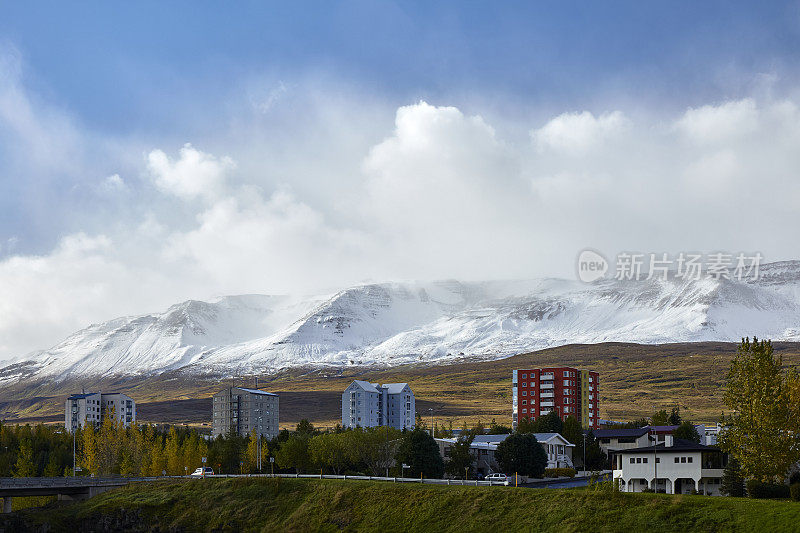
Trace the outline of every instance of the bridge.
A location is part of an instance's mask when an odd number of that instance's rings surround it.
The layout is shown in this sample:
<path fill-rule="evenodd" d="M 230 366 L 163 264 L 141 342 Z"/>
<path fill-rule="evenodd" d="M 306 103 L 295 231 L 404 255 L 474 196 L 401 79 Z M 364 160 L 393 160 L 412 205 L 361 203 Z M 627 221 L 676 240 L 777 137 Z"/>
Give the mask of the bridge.
<path fill-rule="evenodd" d="M 0 498 L 3 498 L 3 513 L 11 512 L 12 498 L 16 496 L 37 496 L 56 495 L 61 499 L 67 500 L 72 499 L 85 499 L 113 488 L 124 486 L 135 480 L 145 481 L 158 479 L 156 478 L 96 478 L 84 476 L 80 477 L 37 477 L 15 478 L 0 478 Z"/>

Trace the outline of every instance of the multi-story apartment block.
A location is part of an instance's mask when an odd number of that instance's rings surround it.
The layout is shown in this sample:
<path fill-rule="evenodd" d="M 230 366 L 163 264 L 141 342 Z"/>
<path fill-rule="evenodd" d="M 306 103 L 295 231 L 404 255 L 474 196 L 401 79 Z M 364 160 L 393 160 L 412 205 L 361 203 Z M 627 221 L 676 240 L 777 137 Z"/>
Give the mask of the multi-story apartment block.
<path fill-rule="evenodd" d="M 514 370 L 512 380 L 512 405 L 513 417 L 512 424 L 515 429 L 519 421 L 526 418 L 533 420 L 554 411 L 563 419 L 573 415 L 585 429 L 599 429 L 599 373 L 568 367 L 554 367 L 537 369 Z"/>
<path fill-rule="evenodd" d="M 119 393 L 84 393 L 71 395 L 65 401 L 65 428 L 71 432 L 79 428 L 84 428 L 88 422 L 98 427 L 102 422 L 107 412 L 127 427 L 136 422 L 136 410 L 135 401 L 127 395 Z"/>
<path fill-rule="evenodd" d="M 279 429 L 279 398 L 277 394 L 266 392 L 261 390 L 238 387 L 231 387 L 221 391 L 213 396 L 212 436 L 215 437 L 232 432 L 244 436 L 248 435 L 254 430 L 264 438 L 271 439 L 277 436 Z"/>
<path fill-rule="evenodd" d="M 398 429 L 413 428 L 415 423 L 415 397 L 407 383 L 399 383 L 382 385 L 356 380 L 347 387 L 342 395 L 342 426 L 351 428 L 358 427 L 371 427 L 388 425 Z"/>

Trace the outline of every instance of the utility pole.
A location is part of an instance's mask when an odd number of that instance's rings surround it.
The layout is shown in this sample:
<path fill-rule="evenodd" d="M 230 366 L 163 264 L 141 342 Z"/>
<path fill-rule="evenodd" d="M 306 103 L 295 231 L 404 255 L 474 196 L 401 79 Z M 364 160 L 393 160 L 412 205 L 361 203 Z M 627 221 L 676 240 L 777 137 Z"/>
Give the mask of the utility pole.
<path fill-rule="evenodd" d="M 73 425 L 72 429 L 73 437 L 73 477 L 75 477 L 76 473 L 76 429 Z"/>
<path fill-rule="evenodd" d="M 586 463 L 586 432 L 584 432 L 583 435 L 583 466 L 584 474 L 585 476 L 587 470 Z"/>

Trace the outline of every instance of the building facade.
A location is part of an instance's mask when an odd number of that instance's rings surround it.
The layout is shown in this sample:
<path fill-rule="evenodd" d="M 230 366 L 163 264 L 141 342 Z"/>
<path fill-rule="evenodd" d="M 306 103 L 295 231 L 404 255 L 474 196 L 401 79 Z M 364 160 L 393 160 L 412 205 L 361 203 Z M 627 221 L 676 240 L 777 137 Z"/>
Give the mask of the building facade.
<path fill-rule="evenodd" d="M 342 395 L 342 426 L 351 428 L 360 427 L 371 427 L 388 425 L 397 429 L 413 428 L 415 424 L 415 397 L 407 383 L 398 383 L 381 385 L 358 380 L 354 380 L 345 390 Z"/>
<path fill-rule="evenodd" d="M 219 392 L 213 396 L 212 405 L 213 412 L 212 421 L 212 436 L 215 438 L 232 432 L 242 436 L 247 436 L 254 430 L 264 438 L 269 439 L 277 437 L 279 430 L 279 395 L 256 389 L 237 387 L 230 387 Z"/>
<path fill-rule="evenodd" d="M 475 436 L 470 446 L 470 453 L 473 458 L 473 469 L 478 473 L 485 475 L 501 471 L 495 457 L 495 453 L 499 444 L 507 438 L 508 434 L 498 435 L 479 435 Z M 573 468 L 573 451 L 575 446 L 567 441 L 563 436 L 557 433 L 535 433 L 534 435 L 547 456 L 547 463 L 546 468 Z M 450 455 L 450 448 L 457 442 L 457 438 L 436 438 L 440 453 L 445 461 Z"/>
<path fill-rule="evenodd" d="M 640 492 L 646 489 L 673 494 L 689 493 L 693 491 L 708 495 L 718 495 L 724 470 L 727 463 L 727 456 L 717 448 L 695 443 L 687 440 L 675 439 L 670 435 L 666 435 L 663 444 L 619 450 L 615 455 L 613 462 L 613 478 L 618 481 L 621 492 Z"/>
<path fill-rule="evenodd" d="M 72 432 L 79 428 L 83 428 L 90 423 L 97 427 L 101 425 L 107 412 L 126 427 L 136 422 L 136 408 L 135 401 L 127 395 L 119 393 L 85 393 L 70 395 L 65 402 L 65 429 Z"/>
<path fill-rule="evenodd" d="M 515 430 L 519 421 L 526 418 L 533 420 L 554 411 L 563 419 L 573 415 L 581 424 L 584 429 L 599 429 L 599 373 L 568 367 L 552 367 L 550 368 L 514 370 L 512 377 L 512 425 Z"/>

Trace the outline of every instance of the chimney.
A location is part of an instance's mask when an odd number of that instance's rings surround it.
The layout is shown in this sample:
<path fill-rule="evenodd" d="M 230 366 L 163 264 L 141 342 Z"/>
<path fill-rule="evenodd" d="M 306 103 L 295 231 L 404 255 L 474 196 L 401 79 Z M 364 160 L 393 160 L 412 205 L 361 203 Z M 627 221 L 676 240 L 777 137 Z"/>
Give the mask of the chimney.
<path fill-rule="evenodd" d="M 673 439 L 674 439 L 673 435 L 664 435 L 664 439 L 665 447 L 672 447 L 674 442 Z"/>

